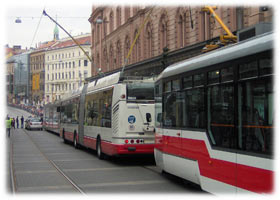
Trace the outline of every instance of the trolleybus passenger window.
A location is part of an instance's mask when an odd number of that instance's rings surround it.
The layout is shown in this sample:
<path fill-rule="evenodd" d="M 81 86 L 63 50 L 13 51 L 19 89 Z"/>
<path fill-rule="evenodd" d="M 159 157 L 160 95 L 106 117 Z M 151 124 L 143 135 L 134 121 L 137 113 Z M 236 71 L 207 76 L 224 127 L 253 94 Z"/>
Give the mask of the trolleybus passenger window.
<path fill-rule="evenodd" d="M 194 75 L 194 87 L 197 86 L 205 85 L 204 84 L 204 74 L 196 74 L 198 75 Z"/>
<path fill-rule="evenodd" d="M 232 67 L 229 67 L 221 69 L 221 82 L 232 81 L 233 79 L 233 75 L 234 77 L 233 73 L 233 69 Z"/>
<path fill-rule="evenodd" d="M 205 113 L 204 94 L 204 89 L 202 88 L 198 88 L 200 89 L 195 89 L 187 90 L 184 92 L 183 111 L 183 125 L 184 127 L 193 128 L 205 128 Z"/>
<path fill-rule="evenodd" d="M 96 126 L 98 123 L 99 104 L 98 96 L 97 94 L 91 94 L 86 96 L 85 111 L 85 120 L 84 124 L 88 126 Z"/>
<path fill-rule="evenodd" d="M 273 72 L 272 64 L 272 60 L 270 59 L 261 59 L 259 62 L 259 66 L 260 64 L 259 68 L 260 72 L 259 70 L 260 75 L 272 74 Z"/>
<path fill-rule="evenodd" d="M 170 92 L 171 90 L 171 81 L 164 83 L 164 92 Z"/>
<path fill-rule="evenodd" d="M 175 91 L 180 90 L 180 79 L 176 80 L 173 80 L 172 83 L 172 91 Z"/>
<path fill-rule="evenodd" d="M 190 77 L 184 77 L 183 80 L 183 88 L 191 88 L 193 86 L 192 77 L 193 76 L 188 76 Z"/>
<path fill-rule="evenodd" d="M 208 84 L 219 83 L 219 77 L 220 73 L 219 70 L 215 70 L 215 71 L 208 72 Z"/>
<path fill-rule="evenodd" d="M 252 62 L 241 64 L 239 66 L 239 78 L 241 79 L 253 77 L 257 77 L 258 75 L 258 68 L 257 61 L 252 61 Z"/>
<path fill-rule="evenodd" d="M 243 150 L 265 154 L 272 155 L 273 145 L 272 146 L 273 134 L 273 95 L 271 79 L 264 80 L 260 80 L 250 81 L 244 82 L 239 84 L 238 105 L 238 124 L 239 122 L 238 137 L 239 139 L 238 144 L 239 148 Z"/>
<path fill-rule="evenodd" d="M 208 100 L 208 133 L 210 137 L 212 144 L 219 147 L 231 148 L 235 148 L 235 144 L 234 125 L 234 100 L 233 85 L 219 85 L 217 86 L 209 87 L 207 96 Z"/>
<path fill-rule="evenodd" d="M 102 127 L 106 127 L 110 128 L 111 126 L 111 112 L 112 96 L 112 90 L 108 90 L 110 91 L 104 91 L 103 94 L 102 98 L 103 98 L 101 106 L 102 106 L 101 111 L 102 115 L 101 124 Z"/>
<path fill-rule="evenodd" d="M 183 103 L 182 93 L 178 92 L 174 93 L 165 93 L 163 99 L 164 97 L 164 109 L 163 120 L 164 126 L 169 127 L 181 127 L 182 115 L 182 101 Z"/>

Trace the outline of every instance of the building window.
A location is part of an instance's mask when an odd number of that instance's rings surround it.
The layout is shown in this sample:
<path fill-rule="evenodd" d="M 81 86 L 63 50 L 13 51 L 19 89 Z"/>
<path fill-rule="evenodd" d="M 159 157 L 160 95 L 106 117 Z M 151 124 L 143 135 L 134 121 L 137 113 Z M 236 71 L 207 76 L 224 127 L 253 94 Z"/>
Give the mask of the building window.
<path fill-rule="evenodd" d="M 146 54 L 146 58 L 149 58 L 153 56 L 153 52 L 152 41 L 153 41 L 152 36 L 152 30 L 151 23 L 148 23 L 146 27 L 146 48 L 145 52 Z"/>
<path fill-rule="evenodd" d="M 130 15 L 130 7 L 125 7 L 125 22 L 129 19 Z"/>
<path fill-rule="evenodd" d="M 180 48 L 184 46 L 184 19 L 183 15 L 179 14 L 177 17 L 176 23 L 177 37 L 177 47 Z"/>
<path fill-rule="evenodd" d="M 110 52 L 109 55 L 110 53 L 109 58 L 109 69 L 113 69 L 113 63 L 114 55 L 113 51 L 113 47 L 111 44 L 110 48 Z"/>
<path fill-rule="evenodd" d="M 87 78 L 88 76 L 88 71 L 86 69 L 84 72 L 84 78 Z"/>
<path fill-rule="evenodd" d="M 117 19 L 117 29 L 121 24 L 121 8 L 119 7 L 117 7 L 116 13 L 117 17 L 116 15 Z"/>
<path fill-rule="evenodd" d="M 133 49 L 133 62 L 136 62 L 140 60 L 141 56 L 141 48 L 140 37 L 138 37 L 138 39 L 136 41 L 135 45 Z M 134 34 L 134 38 L 136 37 L 138 30 L 135 30 Z"/>
<path fill-rule="evenodd" d="M 121 67 L 122 62 L 121 57 L 122 59 L 121 52 L 121 47 L 120 40 L 118 40 L 117 45 L 117 57 L 116 55 L 117 63 L 117 67 Z"/>
<path fill-rule="evenodd" d="M 103 67 L 107 66 L 108 61 L 107 48 L 105 47 L 103 51 L 102 65 Z"/>
<path fill-rule="evenodd" d="M 113 32 L 114 26 L 114 21 L 113 12 L 111 12 L 110 15 L 109 26 L 110 24 L 110 33 Z"/>
<path fill-rule="evenodd" d="M 84 60 L 84 65 L 85 67 L 88 66 L 88 60 Z"/>
<path fill-rule="evenodd" d="M 167 40 L 168 42 L 167 34 L 168 36 L 167 31 L 167 18 L 165 14 L 163 14 L 160 19 L 159 28 L 159 37 L 160 35 L 159 39 L 160 37 L 159 43 L 160 41 L 160 49 L 158 50 L 162 51 L 164 47 L 167 47 L 168 45 Z"/>
<path fill-rule="evenodd" d="M 124 50 L 124 60 L 126 60 L 126 58 L 129 52 L 130 46 L 130 40 L 128 34 L 125 39 Z M 129 64 L 129 60 L 128 59 L 127 64 Z"/>
<path fill-rule="evenodd" d="M 107 35 L 107 23 L 103 23 L 104 39 Z M 107 18 L 105 16 L 104 21 L 107 22 Z"/>

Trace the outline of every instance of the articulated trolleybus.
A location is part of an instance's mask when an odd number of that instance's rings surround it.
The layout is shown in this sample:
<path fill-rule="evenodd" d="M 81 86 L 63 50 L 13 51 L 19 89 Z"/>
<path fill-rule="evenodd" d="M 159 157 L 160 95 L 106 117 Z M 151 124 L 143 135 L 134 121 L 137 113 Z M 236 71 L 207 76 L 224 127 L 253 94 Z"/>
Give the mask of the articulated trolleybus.
<path fill-rule="evenodd" d="M 57 102 L 50 104 L 52 103 L 47 104 L 44 106 L 43 127 L 45 130 L 50 131 L 58 135 L 59 135 L 60 127 L 60 113 L 57 111 L 59 110 L 58 107 L 60 106 L 59 102 Z"/>
<path fill-rule="evenodd" d="M 159 76 L 155 86 L 155 103 L 156 123 L 155 158 L 157 166 L 162 170 L 197 184 L 204 190 L 213 193 L 242 193 L 246 192 L 263 193 L 271 193 L 273 189 L 274 172 L 273 167 L 273 124 L 274 118 L 273 95 L 273 33 L 267 33 L 187 60 L 170 66 L 163 71 Z"/>
<path fill-rule="evenodd" d="M 80 88 L 71 94 L 65 96 L 61 101 L 60 113 L 61 113 L 60 126 L 60 134 L 65 142 L 69 141 L 73 142 L 75 147 L 81 145 L 92 149 L 97 150 L 97 154 L 100 159 L 104 158 L 104 154 L 112 156 L 127 154 L 153 154 L 154 150 L 154 85 L 154 80 L 131 80 L 127 79 L 121 80 L 120 72 L 96 80 Z"/>

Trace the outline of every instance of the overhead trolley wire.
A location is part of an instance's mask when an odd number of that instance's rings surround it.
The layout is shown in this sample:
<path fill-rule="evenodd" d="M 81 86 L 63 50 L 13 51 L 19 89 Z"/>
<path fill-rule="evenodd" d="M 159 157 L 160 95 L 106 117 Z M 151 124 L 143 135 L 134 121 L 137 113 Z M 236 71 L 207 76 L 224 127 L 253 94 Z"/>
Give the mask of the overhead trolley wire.
<path fill-rule="evenodd" d="M 38 24 L 34 34 L 33 37 L 32 41 L 30 45 L 30 49 L 33 43 L 38 30 L 41 20 L 43 16 L 43 13 L 42 13 Z"/>

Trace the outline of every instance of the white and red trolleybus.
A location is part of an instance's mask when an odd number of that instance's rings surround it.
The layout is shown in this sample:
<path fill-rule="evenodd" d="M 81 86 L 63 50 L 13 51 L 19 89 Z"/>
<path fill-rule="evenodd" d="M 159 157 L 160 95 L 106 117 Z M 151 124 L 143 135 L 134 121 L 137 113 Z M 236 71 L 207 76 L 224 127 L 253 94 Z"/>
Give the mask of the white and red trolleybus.
<path fill-rule="evenodd" d="M 141 80 L 129 79 L 121 80 L 120 72 L 113 74 L 96 80 L 80 88 L 74 92 L 63 97 L 61 101 L 60 114 L 61 112 L 60 129 L 60 135 L 64 140 L 73 142 L 75 146 L 81 145 L 92 149 L 97 150 L 97 154 L 99 158 L 103 158 L 104 154 L 112 156 L 126 154 L 153 154 L 154 150 L 154 142 L 155 138 L 154 133 L 154 80 L 150 79 Z"/>
<path fill-rule="evenodd" d="M 59 108 L 60 104 L 58 101 L 54 103 L 49 103 L 44 106 L 43 126 L 43 127 L 45 130 L 53 132 L 59 135 L 60 125 L 60 115 Z"/>
<path fill-rule="evenodd" d="M 155 86 L 155 109 L 156 119 L 155 158 L 157 166 L 162 170 L 197 184 L 204 190 L 213 193 L 239 193 L 244 192 L 269 193 L 273 191 L 274 172 L 273 167 L 273 124 L 274 118 L 273 95 L 273 34 L 269 33 L 192 58 L 170 66 L 163 71 L 159 76 Z"/>

